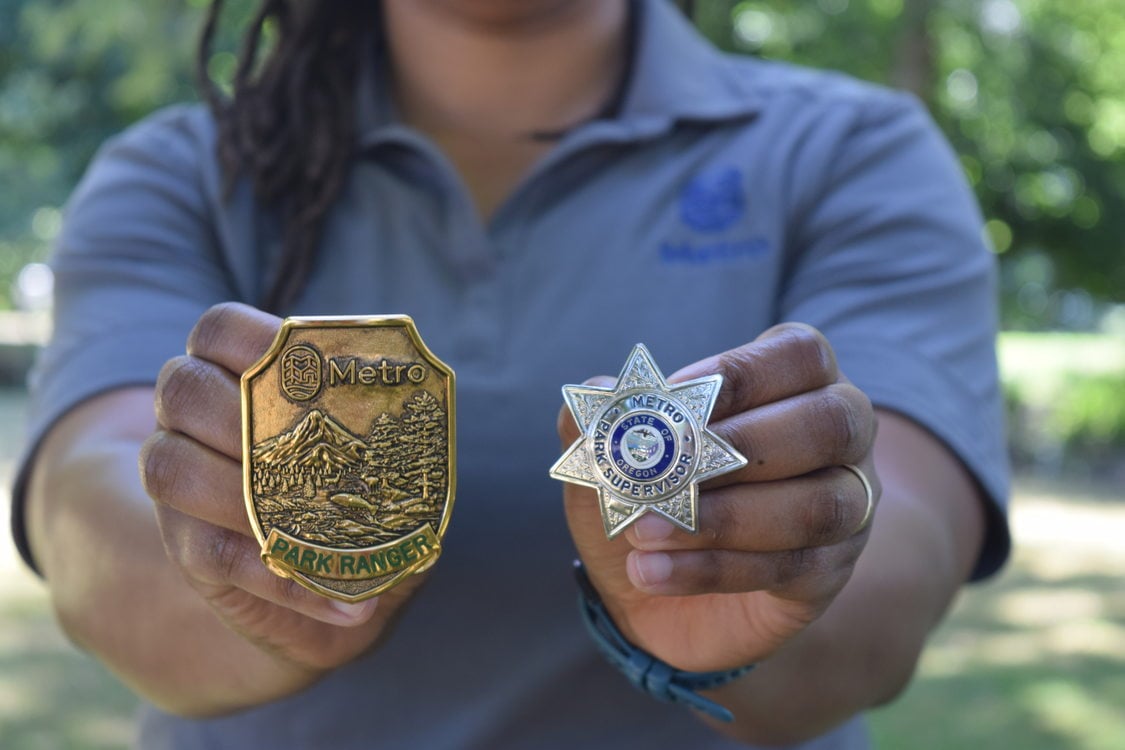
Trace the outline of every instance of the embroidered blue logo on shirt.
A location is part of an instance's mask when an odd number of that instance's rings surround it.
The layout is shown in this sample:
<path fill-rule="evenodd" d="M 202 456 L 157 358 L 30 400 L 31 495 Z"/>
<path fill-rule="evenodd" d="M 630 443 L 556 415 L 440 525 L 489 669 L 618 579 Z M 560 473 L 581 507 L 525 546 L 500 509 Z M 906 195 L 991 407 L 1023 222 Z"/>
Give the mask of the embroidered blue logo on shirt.
<path fill-rule="evenodd" d="M 665 264 L 686 265 L 709 265 L 751 260 L 766 255 L 769 251 L 769 242 L 763 237 L 753 237 L 748 239 L 700 243 L 682 242 L 662 242 L 659 248 L 661 262 Z"/>
<path fill-rule="evenodd" d="M 717 233 L 729 228 L 745 213 L 746 203 L 741 171 L 734 167 L 726 167 L 700 173 L 690 180 L 680 193 L 679 206 L 681 219 L 686 226 L 701 233 Z"/>
<path fill-rule="evenodd" d="M 678 233 L 659 244 L 659 257 L 662 264 L 701 266 L 745 262 L 767 255 L 770 249 L 769 241 L 763 236 L 714 236 L 736 227 L 747 213 L 747 202 L 741 169 L 731 166 L 714 168 L 698 173 L 680 191 L 678 202 L 679 214 L 682 225 L 691 231 L 688 236 Z M 698 235 L 713 235 L 703 239 Z"/>

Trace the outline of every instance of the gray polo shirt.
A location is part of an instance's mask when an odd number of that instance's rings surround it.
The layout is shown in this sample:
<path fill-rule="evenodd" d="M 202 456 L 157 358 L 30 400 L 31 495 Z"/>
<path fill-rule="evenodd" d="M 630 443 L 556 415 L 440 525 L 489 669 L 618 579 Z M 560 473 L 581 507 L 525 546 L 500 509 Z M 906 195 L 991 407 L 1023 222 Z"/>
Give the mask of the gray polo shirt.
<path fill-rule="evenodd" d="M 409 313 L 432 349 L 458 372 L 459 492 L 443 558 L 386 645 L 299 695 L 224 719 L 189 722 L 146 709 L 141 727 L 144 747 L 516 748 L 586 747 L 717 748 L 729 746 L 680 708 L 658 703 L 635 691 L 599 659 L 578 621 L 559 486 L 546 475 L 560 448 L 554 428 L 562 384 L 617 372 L 634 342 L 646 342 L 665 372 L 750 340 L 776 321 L 800 320 L 820 328 L 835 346 L 843 371 L 880 406 L 905 414 L 933 432 L 969 467 L 989 497 L 988 539 L 975 575 L 993 572 L 1007 555 L 1007 481 L 993 343 L 995 329 L 993 259 L 981 240 L 981 219 L 952 153 L 914 99 L 836 75 L 717 53 L 663 0 L 644 0 L 631 76 L 619 112 L 568 132 L 485 225 L 448 160 L 424 137 L 399 123 L 373 65 L 361 89 L 359 153 L 346 186 L 328 218 L 318 262 L 289 315 Z M 223 300 L 259 301 L 279 250 L 277 219 L 256 203 L 246 183 L 224 199 L 210 115 L 198 106 L 160 112 L 106 145 L 72 199 L 54 262 L 57 278 L 56 334 L 33 375 L 32 446 L 62 414 L 98 392 L 153 381 L 164 361 L 182 352 L 187 334 L 204 308 Z M 809 747 L 865 747 L 863 727 L 854 722 Z M 22 543 L 19 481 L 13 520 Z"/>

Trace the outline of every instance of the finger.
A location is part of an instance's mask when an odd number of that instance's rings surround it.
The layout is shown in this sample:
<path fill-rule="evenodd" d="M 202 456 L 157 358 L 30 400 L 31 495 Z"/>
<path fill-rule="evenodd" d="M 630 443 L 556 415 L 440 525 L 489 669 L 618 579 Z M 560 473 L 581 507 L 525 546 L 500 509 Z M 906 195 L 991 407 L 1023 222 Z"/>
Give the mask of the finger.
<path fill-rule="evenodd" d="M 208 448 L 183 434 L 166 431 L 156 431 L 142 446 L 140 457 L 141 478 L 146 491 L 157 503 L 224 529 L 250 537 L 254 536 L 243 501 L 242 472 L 240 463 Z"/>
<path fill-rule="evenodd" d="M 260 560 L 260 549 L 255 541 L 235 532 L 218 527 L 169 507 L 158 507 L 158 518 L 169 557 L 182 571 L 190 583 L 206 597 L 215 596 L 217 591 L 232 587 L 279 606 L 322 622 L 337 625 L 356 626 L 369 620 L 375 609 L 375 599 L 356 604 L 339 602 L 317 594 L 295 582 L 272 573 Z"/>
<path fill-rule="evenodd" d="M 837 383 L 830 386 L 755 408 L 710 424 L 709 429 L 729 443 L 747 458 L 746 466 L 708 481 L 707 487 L 714 487 L 743 482 L 768 481 L 800 476 L 825 467 L 859 463 L 869 452 L 875 433 L 875 417 L 870 401 L 862 391 L 847 383 Z"/>
<path fill-rule="evenodd" d="M 645 514 L 628 528 L 626 536 L 635 548 L 647 551 L 718 549 L 738 551 L 773 552 L 837 544 L 860 532 L 867 509 L 867 491 L 852 472 L 841 467 L 833 467 L 792 479 L 772 482 L 733 485 L 701 493 L 699 500 L 699 531 L 694 534 L 684 531 L 666 519 L 652 513 Z"/>
<path fill-rule="evenodd" d="M 186 353 L 215 363 L 238 376 L 260 359 L 273 343 L 281 324 L 280 318 L 240 303 L 228 302 L 213 306 L 202 315 L 189 336 Z"/>
<path fill-rule="evenodd" d="M 751 343 L 699 361 L 679 370 L 668 379 L 673 382 L 680 382 L 715 374 L 723 375 L 723 384 L 710 419 L 720 420 L 743 411 L 835 383 L 839 377 L 835 356 L 826 338 L 814 328 L 800 323 L 784 323 L 769 329 Z"/>
<path fill-rule="evenodd" d="M 163 428 L 180 432 L 231 458 L 238 458 L 242 455 L 241 436 L 241 397 L 238 379 L 226 369 L 208 360 L 192 356 L 179 356 L 168 361 L 159 374 L 155 392 L 155 407 L 158 422 Z"/>
<path fill-rule="evenodd" d="M 742 593 L 757 591 L 768 591 L 790 598 L 813 600 L 834 595 L 846 582 L 863 547 L 864 536 L 856 536 L 838 545 L 776 552 L 748 552 L 727 550 L 649 551 L 634 550 L 628 554 L 626 567 L 629 580 L 637 589 L 649 594 L 673 596 Z"/>

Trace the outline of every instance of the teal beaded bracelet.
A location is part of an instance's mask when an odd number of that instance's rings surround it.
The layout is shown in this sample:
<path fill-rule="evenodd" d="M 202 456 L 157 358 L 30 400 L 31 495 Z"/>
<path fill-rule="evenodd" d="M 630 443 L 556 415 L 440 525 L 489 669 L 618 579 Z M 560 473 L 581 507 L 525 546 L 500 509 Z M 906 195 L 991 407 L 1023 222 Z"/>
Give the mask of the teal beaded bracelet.
<path fill-rule="evenodd" d="M 629 642 L 614 623 L 580 561 L 574 563 L 575 576 L 579 586 L 579 608 L 584 622 L 597 647 L 610 664 L 620 671 L 634 687 L 661 701 L 685 704 L 714 718 L 727 722 L 733 721 L 733 715 L 728 709 L 696 692 L 726 684 L 750 672 L 756 665 L 749 665 L 730 670 L 707 672 L 687 672 L 675 668 Z"/>

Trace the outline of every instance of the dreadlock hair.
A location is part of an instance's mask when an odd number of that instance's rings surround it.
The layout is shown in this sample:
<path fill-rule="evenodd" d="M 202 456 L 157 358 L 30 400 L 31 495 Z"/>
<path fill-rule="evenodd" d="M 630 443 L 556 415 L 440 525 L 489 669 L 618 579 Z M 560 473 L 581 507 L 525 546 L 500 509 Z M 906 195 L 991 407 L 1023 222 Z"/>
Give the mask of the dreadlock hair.
<path fill-rule="evenodd" d="M 277 312 L 294 302 L 314 262 L 324 216 L 345 183 L 354 149 L 356 87 L 363 41 L 370 40 L 380 10 L 375 0 L 261 0 L 243 39 L 230 98 L 225 97 L 209 75 L 208 63 L 224 0 L 212 0 L 200 37 L 196 71 L 200 92 L 213 114 L 218 126 L 217 155 L 229 193 L 239 175 L 248 177 L 260 202 L 279 211 L 282 224 L 282 252 L 259 306 Z M 272 23 L 277 38 L 266 59 L 258 61 L 265 28 Z"/>

